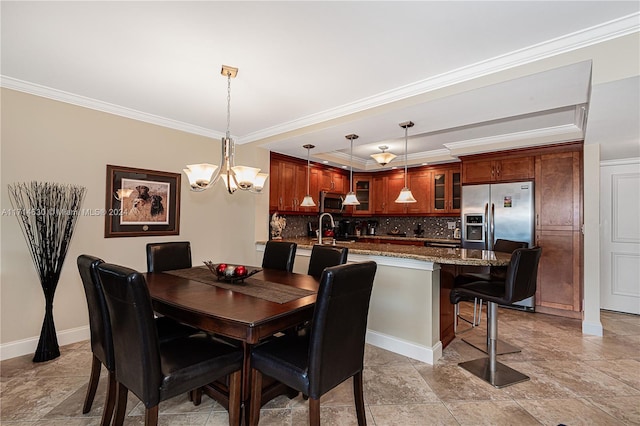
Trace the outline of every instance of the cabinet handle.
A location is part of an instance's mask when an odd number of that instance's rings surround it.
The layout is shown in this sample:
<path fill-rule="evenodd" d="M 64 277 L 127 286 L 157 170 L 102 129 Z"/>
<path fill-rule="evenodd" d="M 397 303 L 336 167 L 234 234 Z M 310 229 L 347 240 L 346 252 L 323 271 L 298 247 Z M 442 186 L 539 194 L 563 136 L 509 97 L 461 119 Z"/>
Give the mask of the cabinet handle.
<path fill-rule="evenodd" d="M 491 177 L 494 178 L 495 174 L 495 167 L 492 166 L 491 169 Z"/>
<path fill-rule="evenodd" d="M 500 178 L 501 171 L 501 167 L 498 165 L 496 168 L 496 172 L 497 178 Z"/>
<path fill-rule="evenodd" d="M 283 202 L 282 197 L 280 197 L 279 200 L 279 204 L 280 208 L 282 208 Z"/>
<path fill-rule="evenodd" d="M 539 214 L 536 214 L 536 226 L 539 226 Z"/>

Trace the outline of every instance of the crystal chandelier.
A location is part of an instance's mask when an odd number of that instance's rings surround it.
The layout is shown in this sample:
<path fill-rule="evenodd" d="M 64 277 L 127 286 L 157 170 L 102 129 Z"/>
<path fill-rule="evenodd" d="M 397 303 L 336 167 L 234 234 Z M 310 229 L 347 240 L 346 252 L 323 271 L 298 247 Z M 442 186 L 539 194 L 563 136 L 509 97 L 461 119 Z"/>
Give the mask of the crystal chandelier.
<path fill-rule="evenodd" d="M 344 136 L 350 140 L 350 190 L 347 194 L 342 204 L 343 205 L 360 205 L 360 203 L 357 199 L 355 192 L 353 190 L 353 140 L 358 138 L 359 136 L 355 134 L 351 134 Z"/>
<path fill-rule="evenodd" d="M 398 124 L 405 129 L 405 159 L 404 182 L 404 186 L 395 202 L 396 203 L 416 203 L 417 201 L 413 196 L 407 184 L 407 150 L 408 132 L 408 128 L 413 127 L 415 123 L 409 121 Z"/>
<path fill-rule="evenodd" d="M 259 168 L 235 165 L 235 143 L 231 137 L 230 126 L 231 79 L 236 77 L 239 68 L 222 65 L 221 74 L 227 77 L 228 82 L 227 93 L 227 127 L 225 137 L 221 139 L 221 155 L 222 163 L 221 167 L 212 164 L 206 163 L 188 165 L 183 170 L 186 174 L 189 180 L 191 191 L 200 192 L 212 187 L 221 177 L 228 192 L 232 195 L 237 189 L 246 190 L 256 193 L 260 193 L 268 176 L 268 173 L 261 173 Z"/>
<path fill-rule="evenodd" d="M 371 154 L 371 157 L 378 163 L 382 166 L 386 165 L 387 164 L 397 157 L 396 155 L 390 152 L 385 152 L 388 148 L 389 147 L 385 145 L 377 147 L 382 151 L 381 153 Z"/>

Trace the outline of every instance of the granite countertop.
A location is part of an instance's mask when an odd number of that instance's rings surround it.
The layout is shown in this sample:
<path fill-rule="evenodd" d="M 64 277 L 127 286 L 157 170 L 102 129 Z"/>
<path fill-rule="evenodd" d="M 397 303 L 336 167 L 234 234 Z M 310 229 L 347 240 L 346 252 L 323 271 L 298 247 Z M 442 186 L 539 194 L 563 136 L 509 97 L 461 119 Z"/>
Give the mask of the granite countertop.
<path fill-rule="evenodd" d="M 349 247 L 349 253 L 356 254 L 411 259 L 443 264 L 478 266 L 505 266 L 509 264 L 511 255 L 507 253 L 479 250 L 409 246 L 384 243 L 370 243 L 337 241 L 334 245 Z M 297 243 L 299 249 L 311 249 L 313 245 L 318 243 L 316 239 L 305 237 L 289 238 L 283 240 Z M 266 241 L 259 241 L 255 244 L 264 245 Z M 407 237 L 396 237 L 405 239 Z M 377 238 L 379 236 L 370 236 Z"/>

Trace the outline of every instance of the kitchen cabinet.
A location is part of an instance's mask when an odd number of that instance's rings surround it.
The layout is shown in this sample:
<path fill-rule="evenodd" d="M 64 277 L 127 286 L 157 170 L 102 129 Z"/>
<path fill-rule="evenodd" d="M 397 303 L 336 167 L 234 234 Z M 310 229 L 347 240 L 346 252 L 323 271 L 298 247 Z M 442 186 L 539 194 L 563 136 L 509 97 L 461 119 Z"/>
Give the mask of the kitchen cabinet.
<path fill-rule="evenodd" d="M 417 169 L 410 169 L 407 178 L 409 187 L 417 202 L 415 203 L 405 204 L 406 213 L 411 214 L 426 214 L 429 210 L 431 203 L 433 192 L 430 185 L 432 173 L 428 170 L 423 168 Z"/>
<path fill-rule="evenodd" d="M 339 170 L 325 169 L 319 169 L 319 174 L 320 190 L 325 191 L 335 192 L 345 194 L 348 192 L 349 185 L 349 181 L 348 176 L 345 176 L 344 172 Z"/>
<path fill-rule="evenodd" d="M 406 213 L 405 204 L 399 203 L 395 203 L 395 200 L 404 186 L 404 170 L 400 173 L 396 172 L 374 175 L 372 179 L 373 214 L 402 214 Z"/>
<path fill-rule="evenodd" d="M 536 156 L 535 163 L 536 231 L 536 244 L 542 248 L 542 255 L 539 266 L 536 299 L 536 311 L 577 318 L 581 318 L 582 304 L 582 195 L 582 150 L 543 154 Z"/>
<path fill-rule="evenodd" d="M 307 185 L 307 168 L 306 163 L 291 161 L 284 158 L 274 157 L 272 154 L 270 168 L 270 181 L 269 206 L 270 212 L 278 211 L 281 212 L 318 212 L 318 191 L 313 196 L 316 207 L 301 207 L 300 205 L 306 193 Z M 312 194 L 310 186 L 310 193 Z"/>
<path fill-rule="evenodd" d="M 372 179 L 370 175 L 366 175 L 354 174 L 353 177 L 354 180 L 353 187 L 360 205 L 353 206 L 350 211 L 355 216 L 366 216 L 371 215 L 373 211 L 372 194 Z"/>
<path fill-rule="evenodd" d="M 461 208 L 461 174 L 459 165 L 453 167 L 432 170 L 432 177 L 430 182 L 431 186 L 431 204 L 429 208 L 431 212 L 455 214 L 460 214 Z"/>
<path fill-rule="evenodd" d="M 532 156 L 513 156 L 498 158 L 494 156 L 490 158 L 485 157 L 476 159 L 464 159 L 462 163 L 462 184 L 469 184 L 492 183 L 501 182 L 508 182 L 530 180 L 534 179 L 535 175 L 535 158 Z"/>

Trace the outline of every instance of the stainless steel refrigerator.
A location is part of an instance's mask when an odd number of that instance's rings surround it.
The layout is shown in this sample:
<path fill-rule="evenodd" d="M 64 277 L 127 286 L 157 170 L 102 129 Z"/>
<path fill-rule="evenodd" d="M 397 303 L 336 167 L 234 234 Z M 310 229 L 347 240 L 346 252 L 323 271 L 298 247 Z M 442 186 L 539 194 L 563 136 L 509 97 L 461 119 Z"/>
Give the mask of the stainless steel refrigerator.
<path fill-rule="evenodd" d="M 505 183 L 480 185 L 468 185 L 462 187 L 462 208 L 461 212 L 462 234 L 462 248 L 492 250 L 496 239 L 504 239 L 527 242 L 531 248 L 534 244 L 534 223 L 535 218 L 534 195 L 534 182 Z M 532 310 L 535 305 L 533 297 L 515 304 L 528 310 Z"/>

